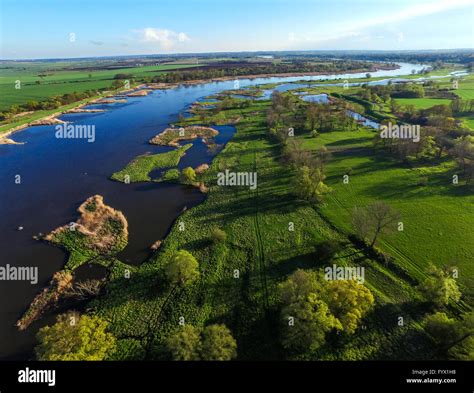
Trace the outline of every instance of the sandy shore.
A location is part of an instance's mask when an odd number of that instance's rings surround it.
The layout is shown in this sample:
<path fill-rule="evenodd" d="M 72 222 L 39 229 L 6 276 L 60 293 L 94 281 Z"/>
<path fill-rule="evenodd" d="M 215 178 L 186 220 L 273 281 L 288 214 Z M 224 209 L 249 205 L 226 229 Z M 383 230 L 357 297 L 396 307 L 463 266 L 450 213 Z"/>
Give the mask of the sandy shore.
<path fill-rule="evenodd" d="M 109 97 L 114 96 L 114 94 L 109 94 L 108 96 L 102 97 L 96 97 L 92 98 L 88 101 L 81 103 L 74 107 L 66 110 L 61 110 L 52 114 L 48 115 L 32 121 L 16 126 L 0 134 L 0 145 L 5 144 L 23 144 L 14 141 L 8 137 L 21 130 L 32 126 L 47 125 L 60 124 L 64 124 L 65 122 L 56 118 L 64 114 L 77 113 L 92 113 L 103 112 L 106 110 L 96 109 L 83 109 L 85 106 L 98 103 L 104 103 L 100 101 Z M 126 100 L 114 100 L 114 102 L 126 102 Z"/>
<path fill-rule="evenodd" d="M 67 113 L 65 114 L 83 113 L 101 113 L 106 111 L 103 109 L 92 109 L 74 108 L 76 109 L 72 109 L 64 113 Z"/>
<path fill-rule="evenodd" d="M 140 89 L 142 90 L 137 90 L 132 92 L 132 93 L 127 94 L 127 97 L 136 97 L 145 96 L 149 94 L 149 93 L 153 91 L 150 89 Z"/>
<path fill-rule="evenodd" d="M 186 140 L 192 140 L 198 138 L 212 138 L 220 133 L 215 129 L 210 127 L 198 126 L 186 126 L 188 127 L 172 128 L 167 128 L 162 132 L 151 139 L 148 143 L 157 145 L 179 147 L 179 141 Z"/>

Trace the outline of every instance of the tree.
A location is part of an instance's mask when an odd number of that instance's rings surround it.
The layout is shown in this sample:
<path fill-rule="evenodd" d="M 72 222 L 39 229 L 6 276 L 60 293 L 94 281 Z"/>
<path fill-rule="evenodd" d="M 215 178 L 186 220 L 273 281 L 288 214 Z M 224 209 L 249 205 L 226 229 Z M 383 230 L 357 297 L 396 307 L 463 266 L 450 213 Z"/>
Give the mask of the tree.
<path fill-rule="evenodd" d="M 314 350 L 324 344 L 326 333 L 335 328 L 340 330 L 342 327 L 340 323 L 330 312 L 326 303 L 317 298 L 317 294 L 310 294 L 307 299 L 294 302 L 290 304 L 282 309 L 283 326 L 283 336 L 282 345 L 286 348 L 291 350 L 300 351 Z"/>
<path fill-rule="evenodd" d="M 225 231 L 221 229 L 217 228 L 214 228 L 212 231 L 211 235 L 214 242 L 216 243 L 221 242 L 225 242 L 227 238 L 227 235 Z"/>
<path fill-rule="evenodd" d="M 111 89 L 116 90 L 123 88 L 123 82 L 120 80 L 115 80 L 112 82 Z"/>
<path fill-rule="evenodd" d="M 308 166 L 304 166 L 297 169 L 294 184 L 295 193 L 301 198 L 314 203 L 320 203 L 326 193 L 330 192 L 331 188 L 324 184 L 325 176 L 321 168 L 309 168 Z"/>
<path fill-rule="evenodd" d="M 306 111 L 306 123 L 307 127 L 311 132 L 316 131 L 316 125 L 318 120 L 319 114 L 319 106 L 314 104 L 315 103 L 310 103 Z"/>
<path fill-rule="evenodd" d="M 284 144 L 282 154 L 285 160 L 290 164 L 296 166 L 294 167 L 306 166 L 310 167 L 315 166 L 316 162 L 312 155 L 310 150 L 307 150 L 303 148 L 301 141 L 293 138 L 289 138 Z"/>
<path fill-rule="evenodd" d="M 374 302 L 374 298 L 370 290 L 362 284 L 360 284 L 355 280 L 329 280 L 324 286 L 321 296 L 328 306 L 331 313 L 340 321 L 342 328 L 346 333 L 350 334 L 354 333 L 360 321 L 371 308 Z"/>
<path fill-rule="evenodd" d="M 187 183 L 192 183 L 196 181 L 196 174 L 193 168 L 191 167 L 187 167 L 182 170 L 182 174 L 183 180 Z"/>
<path fill-rule="evenodd" d="M 316 150 L 316 167 L 320 168 L 321 171 L 323 171 L 325 166 L 329 161 L 331 158 L 331 154 L 325 146 L 322 146 Z"/>
<path fill-rule="evenodd" d="M 127 73 L 119 73 L 114 76 L 114 79 L 125 80 L 129 79 L 133 79 L 133 74 Z M 89 77 L 91 77 L 91 74 L 89 74 Z"/>
<path fill-rule="evenodd" d="M 444 313 L 438 312 L 427 317 L 424 323 L 424 327 L 426 331 L 433 339 L 439 347 L 439 351 L 453 359 L 464 360 L 474 360 L 474 313 L 472 312 L 465 315 L 462 320 L 457 320 L 449 317 Z"/>
<path fill-rule="evenodd" d="M 445 313 L 438 312 L 427 317 L 424 324 L 424 327 L 427 332 L 438 344 L 445 345 L 449 343 L 455 339 L 457 335 L 457 325 L 455 320 L 448 317 Z"/>
<path fill-rule="evenodd" d="M 270 128 L 273 128 L 278 125 L 278 124 L 280 120 L 280 116 L 274 109 L 270 108 L 269 108 L 267 112 L 267 117 L 266 115 L 267 121 L 267 123 Z"/>
<path fill-rule="evenodd" d="M 431 265 L 428 270 L 428 276 L 423 283 L 419 285 L 419 289 L 427 299 L 431 303 L 438 307 L 441 306 L 446 305 L 451 301 L 458 301 L 462 297 L 456 281 L 453 276 L 448 268 L 444 269 L 438 268 L 433 265 Z"/>
<path fill-rule="evenodd" d="M 399 213 L 395 211 L 388 205 L 383 202 L 378 201 L 369 205 L 365 208 L 355 208 L 352 214 L 352 225 L 360 239 L 365 240 L 370 239 L 370 247 L 374 246 L 379 235 L 383 233 L 389 233 L 394 229 L 395 225 L 394 225 L 400 218 Z"/>
<path fill-rule="evenodd" d="M 465 170 L 466 162 L 469 158 L 474 159 L 474 137 L 467 136 L 457 138 L 454 142 L 454 146 L 451 151 L 451 153 L 455 158 L 458 164 L 463 172 Z"/>
<path fill-rule="evenodd" d="M 282 344 L 285 348 L 297 351 L 314 350 L 323 344 L 327 333 L 334 329 L 350 334 L 354 333 L 360 321 L 371 308 L 374 302 L 373 296 L 369 289 L 353 280 L 334 280 L 321 282 L 317 273 L 298 269 L 284 282 L 279 285 L 278 290 L 280 300 L 282 304 L 281 315 L 283 321 L 282 338 Z"/>
<path fill-rule="evenodd" d="M 62 360 L 103 360 L 107 354 L 114 350 L 116 341 L 115 337 L 110 333 L 106 332 L 108 323 L 96 316 L 81 315 L 72 312 L 58 316 L 54 325 L 41 328 L 37 334 L 39 344 L 35 349 L 38 360 L 49 360 L 53 361 Z"/>
<path fill-rule="evenodd" d="M 166 346 L 173 360 L 182 361 L 188 361 L 199 360 L 200 330 L 197 328 L 190 325 L 186 325 L 177 332 L 169 336 L 166 340 Z"/>
<path fill-rule="evenodd" d="M 173 285 L 177 285 L 184 286 L 194 281 L 198 278 L 200 274 L 198 269 L 199 265 L 197 261 L 192 254 L 185 250 L 178 250 L 172 258 L 164 267 L 164 271 L 165 275 L 169 282 Z"/>
<path fill-rule="evenodd" d="M 450 357 L 460 360 L 474 360 L 474 312 L 471 312 L 463 316 L 463 320 L 459 322 L 457 331 L 458 335 L 454 341 L 449 344 L 447 351 Z"/>
<path fill-rule="evenodd" d="M 230 331 L 224 324 L 214 324 L 206 327 L 202 332 L 200 349 L 201 359 L 208 361 L 223 361 L 230 360 L 236 357 L 237 344 Z"/>
<path fill-rule="evenodd" d="M 319 290 L 320 285 L 318 281 L 316 273 L 308 271 L 302 269 L 298 269 L 289 276 L 287 280 L 279 284 L 278 291 L 281 302 L 286 305 L 302 300 L 306 300 L 310 294 L 315 293 Z"/>
<path fill-rule="evenodd" d="M 40 105 L 38 101 L 33 100 L 29 100 L 24 106 L 27 111 L 34 111 L 38 109 L 39 109 Z"/>
<path fill-rule="evenodd" d="M 194 360 L 219 361 L 223 361 L 230 360 L 236 357 L 237 344 L 230 331 L 224 324 L 213 324 L 202 329 L 190 325 L 186 325 L 166 339 L 166 346 L 173 360 L 184 361 Z"/>

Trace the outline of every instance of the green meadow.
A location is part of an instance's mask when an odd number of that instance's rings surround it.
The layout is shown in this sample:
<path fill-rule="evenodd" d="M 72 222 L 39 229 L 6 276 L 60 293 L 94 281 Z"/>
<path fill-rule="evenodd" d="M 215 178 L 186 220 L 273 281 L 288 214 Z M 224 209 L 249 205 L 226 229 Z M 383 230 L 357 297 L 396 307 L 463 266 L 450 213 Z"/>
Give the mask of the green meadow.
<path fill-rule="evenodd" d="M 31 100 L 40 101 L 56 95 L 62 95 L 68 93 L 110 88 L 116 74 L 131 74 L 134 78 L 151 77 L 161 73 L 177 69 L 197 67 L 193 64 L 175 64 L 100 70 L 64 70 L 70 63 L 34 63 L 16 63 L 10 64 L 0 69 L 0 110 L 6 110 L 12 105 L 19 105 Z M 16 81 L 20 81 L 21 85 L 20 89 L 15 88 Z M 75 68 L 79 65 L 74 63 Z"/>
<path fill-rule="evenodd" d="M 187 144 L 179 148 L 163 153 L 142 155 L 135 158 L 123 169 L 111 175 L 111 179 L 122 182 L 125 182 L 126 176 L 129 176 L 128 180 L 131 182 L 150 181 L 152 180 L 149 175 L 152 170 L 168 168 L 177 166 L 181 158 L 190 147 L 192 147 L 192 144 Z"/>
<path fill-rule="evenodd" d="M 447 99 L 427 98 L 401 98 L 399 99 L 395 99 L 395 101 L 401 105 L 407 106 L 408 105 L 412 105 L 417 109 L 426 109 L 436 105 L 449 105 L 451 101 L 451 100 Z"/>
<path fill-rule="evenodd" d="M 306 147 L 311 148 L 325 146 L 334 154 L 327 166 L 327 182 L 333 189 L 321 210 L 337 227 L 351 233 L 351 212 L 355 206 L 365 206 L 377 200 L 382 200 L 400 212 L 404 230 L 381 238 L 379 247 L 394 257 L 397 264 L 407 269 L 414 278 L 422 279 L 429 263 L 441 266 L 454 265 L 460 268 L 460 282 L 464 285 L 465 293 L 472 298 L 474 285 L 474 268 L 472 264 L 474 257 L 474 233 L 471 229 L 474 225 L 474 196 L 471 189 L 464 185 L 454 185 L 452 176 L 456 173 L 454 163 L 446 162 L 436 166 L 428 165 L 418 165 L 411 167 L 390 159 L 380 153 L 373 151 L 371 144 L 374 133 L 371 129 L 353 132 L 335 131 L 313 138 L 307 135 L 301 137 Z M 343 180 L 344 174 L 349 174 L 349 183 L 345 184 Z"/>

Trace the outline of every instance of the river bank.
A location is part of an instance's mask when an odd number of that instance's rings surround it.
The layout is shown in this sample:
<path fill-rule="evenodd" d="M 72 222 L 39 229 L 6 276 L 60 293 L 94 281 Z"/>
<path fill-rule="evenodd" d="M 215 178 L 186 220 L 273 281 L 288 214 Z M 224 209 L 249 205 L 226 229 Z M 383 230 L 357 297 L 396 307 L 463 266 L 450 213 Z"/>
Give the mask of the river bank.
<path fill-rule="evenodd" d="M 221 77 L 209 79 L 202 79 L 186 81 L 175 83 L 153 83 L 145 84 L 141 83 L 131 88 L 124 89 L 88 98 L 79 102 L 70 104 L 59 108 L 52 113 L 49 111 L 43 115 L 40 114 L 33 119 L 26 120 L 11 128 L 7 128 L 8 124 L 0 126 L 0 144 L 19 144 L 9 137 L 15 133 L 29 127 L 39 125 L 47 125 L 45 124 L 34 124 L 37 122 L 44 122 L 53 121 L 59 116 L 69 113 L 70 110 L 79 109 L 85 106 L 95 104 L 101 100 L 125 94 L 126 97 L 140 97 L 148 95 L 152 90 L 165 90 L 178 88 L 180 86 L 189 86 L 209 83 L 210 82 L 221 82 L 246 79 L 251 80 L 266 78 L 297 77 L 328 75 L 321 71 L 319 72 L 300 72 L 286 73 L 264 74 L 257 74 Z M 396 70 L 401 67 L 397 64 L 388 64 L 380 66 L 379 64 L 370 69 L 361 69 L 335 72 L 330 75 L 354 74 L 358 73 Z M 4 131 L 1 130 L 6 127 Z"/>
<path fill-rule="evenodd" d="M 118 103 L 124 100 L 111 100 L 107 101 L 108 98 L 114 97 L 118 94 L 122 94 L 126 92 L 140 89 L 144 86 L 141 84 L 131 89 L 127 89 L 119 90 L 119 92 L 109 92 L 90 97 L 80 101 L 76 102 L 51 110 L 31 112 L 21 120 L 13 122 L 15 126 L 8 128 L 9 124 L 0 125 L 0 145 L 5 144 L 19 144 L 19 143 L 9 138 L 12 135 L 17 132 L 32 126 L 58 124 L 55 122 L 59 116 L 71 113 L 91 113 L 99 111 L 97 110 L 81 110 L 86 106 L 98 103 L 104 104 L 113 103 Z"/>

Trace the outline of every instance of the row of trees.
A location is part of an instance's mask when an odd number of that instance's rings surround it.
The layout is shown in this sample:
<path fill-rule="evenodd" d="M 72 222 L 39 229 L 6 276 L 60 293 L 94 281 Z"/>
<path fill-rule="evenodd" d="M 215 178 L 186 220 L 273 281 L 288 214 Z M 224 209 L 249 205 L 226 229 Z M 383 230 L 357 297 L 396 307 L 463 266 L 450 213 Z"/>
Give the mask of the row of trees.
<path fill-rule="evenodd" d="M 47 99 L 42 101 L 30 100 L 24 104 L 20 105 L 12 105 L 9 110 L 0 113 L 0 120 L 8 120 L 12 118 L 19 113 L 27 111 L 46 110 L 56 109 L 64 105 L 70 104 L 99 94 L 99 90 L 104 90 L 100 89 L 98 90 L 89 90 L 82 92 L 77 92 L 67 93 L 60 96 L 53 96 Z"/>
<path fill-rule="evenodd" d="M 446 154 L 457 162 L 459 172 L 468 184 L 474 180 L 474 137 L 453 117 L 453 109 L 458 110 L 469 109 L 471 103 L 461 102 L 450 106 L 446 105 L 439 105 L 423 110 L 417 110 L 413 107 L 396 108 L 394 113 L 404 122 L 421 125 L 420 130 L 420 140 L 417 142 L 410 139 L 381 138 L 378 133 L 374 138 L 374 146 L 385 150 L 402 161 L 407 161 L 411 159 L 439 160 Z"/>
<path fill-rule="evenodd" d="M 214 324 L 203 328 L 195 327 L 191 325 L 185 325 L 169 336 L 166 340 L 166 347 L 172 359 L 179 361 L 196 361 L 200 360 L 209 361 L 222 361 L 231 360 L 237 356 L 237 344 L 230 331 L 225 325 L 219 324 Z"/>
<path fill-rule="evenodd" d="M 313 135 L 317 134 L 316 123 L 322 127 L 320 116 L 326 118 L 329 105 L 320 105 L 311 103 L 306 107 L 306 112 L 301 111 L 303 105 L 290 94 L 283 94 L 275 90 L 272 95 L 272 104 L 267 113 L 267 122 L 269 129 L 269 134 L 280 143 L 283 162 L 295 171 L 293 184 L 296 196 L 313 203 L 320 203 L 324 195 L 332 190 L 324 182 L 326 177 L 324 173 L 325 165 L 330 158 L 330 153 L 323 147 L 314 152 L 304 148 L 301 142 L 294 137 L 295 128 L 300 129 L 312 130 Z"/>
<path fill-rule="evenodd" d="M 319 62 L 303 60 L 291 60 L 293 61 L 281 62 L 249 63 L 226 64 L 222 65 L 197 67 L 192 69 L 173 71 L 156 75 L 150 81 L 155 82 L 176 83 L 185 81 L 226 77 L 232 77 L 246 75 L 268 74 L 289 73 L 300 73 L 323 72 L 332 73 L 342 71 L 347 71 L 365 69 L 371 68 L 373 65 L 369 63 L 349 60 L 343 60 L 327 62 Z"/>
<path fill-rule="evenodd" d="M 391 98 L 423 98 L 425 95 L 425 90 L 422 84 L 409 83 L 395 84 L 389 82 L 387 85 L 365 85 L 362 89 L 358 91 L 357 95 L 363 99 L 372 103 L 389 102 Z"/>

